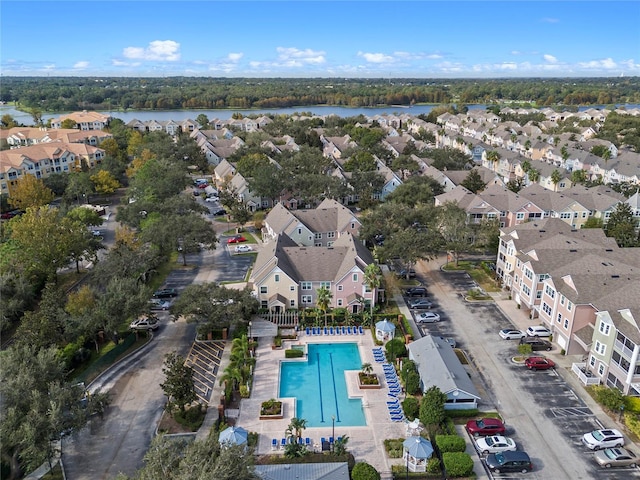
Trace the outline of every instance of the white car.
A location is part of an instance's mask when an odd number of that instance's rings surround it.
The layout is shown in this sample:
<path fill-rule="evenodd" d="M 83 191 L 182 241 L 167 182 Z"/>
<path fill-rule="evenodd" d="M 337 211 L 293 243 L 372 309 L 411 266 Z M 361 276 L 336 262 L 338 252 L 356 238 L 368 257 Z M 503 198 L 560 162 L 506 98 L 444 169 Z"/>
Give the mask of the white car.
<path fill-rule="evenodd" d="M 154 317 L 143 316 L 131 322 L 129 327 L 133 330 L 142 330 L 144 331 L 149 330 L 156 330 L 159 326 L 158 319 Z"/>
<path fill-rule="evenodd" d="M 96 237 L 100 237 L 102 236 L 102 232 L 99 230 L 92 230 L 92 235 Z"/>
<path fill-rule="evenodd" d="M 439 322 L 441 319 L 440 315 L 434 312 L 424 312 L 417 315 L 416 315 L 415 319 L 416 323 L 432 323 Z"/>
<path fill-rule="evenodd" d="M 530 336 L 543 337 L 547 337 L 551 336 L 552 332 L 547 328 L 546 327 L 537 325 L 538 326 L 529 326 L 526 331 L 527 335 Z"/>
<path fill-rule="evenodd" d="M 248 252 L 252 251 L 252 247 L 249 245 L 237 245 L 234 250 L 238 253 Z"/>
<path fill-rule="evenodd" d="M 476 439 L 476 444 L 477 450 L 483 454 L 496 453 L 507 451 L 517 451 L 516 443 L 510 438 L 502 436 L 489 436 Z"/>
<path fill-rule="evenodd" d="M 508 340 L 515 339 L 520 339 L 525 337 L 526 333 L 520 330 L 510 329 L 503 329 L 499 331 L 499 336 L 504 339 Z"/>
<path fill-rule="evenodd" d="M 624 438 L 620 431 L 613 429 L 600 429 L 602 430 L 597 430 L 584 434 L 582 438 L 582 443 L 590 449 L 593 450 L 598 450 L 613 447 L 622 447 L 625 442 Z"/>
<path fill-rule="evenodd" d="M 215 196 L 211 196 L 206 198 L 205 201 L 206 202 L 214 203 L 219 201 L 219 198 Z"/>
<path fill-rule="evenodd" d="M 150 309 L 153 310 L 162 310 L 164 311 L 169 310 L 170 306 L 171 308 L 171 303 L 170 301 L 157 298 L 153 298 L 149 301 Z"/>

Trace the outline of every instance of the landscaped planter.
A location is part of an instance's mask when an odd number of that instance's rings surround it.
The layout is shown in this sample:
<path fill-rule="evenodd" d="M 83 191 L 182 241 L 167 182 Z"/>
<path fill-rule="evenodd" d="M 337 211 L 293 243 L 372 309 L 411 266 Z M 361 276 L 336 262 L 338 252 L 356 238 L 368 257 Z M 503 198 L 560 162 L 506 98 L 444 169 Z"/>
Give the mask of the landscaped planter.
<path fill-rule="evenodd" d="M 370 374 L 358 373 L 358 385 L 359 389 L 378 389 L 383 388 L 379 381 L 377 374 Z"/>
<path fill-rule="evenodd" d="M 272 399 L 262 403 L 259 418 L 262 420 L 279 419 L 283 419 L 283 403 Z"/>

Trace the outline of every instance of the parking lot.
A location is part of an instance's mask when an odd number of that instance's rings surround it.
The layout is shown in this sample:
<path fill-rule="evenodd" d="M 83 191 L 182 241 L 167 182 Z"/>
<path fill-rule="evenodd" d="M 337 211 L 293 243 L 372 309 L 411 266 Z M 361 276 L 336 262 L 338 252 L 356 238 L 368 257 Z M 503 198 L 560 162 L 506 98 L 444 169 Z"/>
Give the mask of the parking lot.
<path fill-rule="evenodd" d="M 446 273 L 433 269 L 418 277 L 425 282 L 429 292 L 428 298 L 435 303 L 432 309 L 442 317 L 439 323 L 417 324 L 422 333 L 455 338 L 459 348 L 464 349 L 477 372 L 474 380 L 480 392 L 484 392 L 480 410 L 498 410 L 502 416 L 507 428 L 506 436 L 513 438 L 520 449 L 529 453 L 535 469 L 527 474 L 511 473 L 492 474 L 492 478 L 565 479 L 617 479 L 640 478 L 640 471 L 636 468 L 620 468 L 604 469 L 595 462 L 592 451 L 585 447 L 580 440 L 584 433 L 603 427 L 590 409 L 556 370 L 530 371 L 522 364 L 515 363 L 513 359 L 517 354 L 518 340 L 502 340 L 498 335 L 499 329 L 515 327 L 494 302 L 469 303 L 464 300 L 464 293 L 477 285 L 466 272 Z"/>
<path fill-rule="evenodd" d="M 220 361 L 225 344 L 224 341 L 193 342 L 185 363 L 192 368 L 194 372 L 194 384 L 198 398 L 203 404 L 208 405 L 219 371 Z"/>

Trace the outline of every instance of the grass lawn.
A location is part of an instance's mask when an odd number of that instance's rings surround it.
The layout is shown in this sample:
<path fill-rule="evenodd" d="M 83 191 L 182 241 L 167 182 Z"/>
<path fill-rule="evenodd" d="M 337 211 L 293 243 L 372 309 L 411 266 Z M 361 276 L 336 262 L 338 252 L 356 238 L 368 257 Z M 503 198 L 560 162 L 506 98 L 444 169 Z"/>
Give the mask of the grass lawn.
<path fill-rule="evenodd" d="M 501 291 L 501 287 L 497 281 L 493 279 L 491 275 L 482 267 L 482 262 L 463 261 L 458 261 L 458 265 L 453 262 L 448 263 L 444 268 L 445 271 L 466 271 L 479 286 L 486 292 L 497 292 Z"/>

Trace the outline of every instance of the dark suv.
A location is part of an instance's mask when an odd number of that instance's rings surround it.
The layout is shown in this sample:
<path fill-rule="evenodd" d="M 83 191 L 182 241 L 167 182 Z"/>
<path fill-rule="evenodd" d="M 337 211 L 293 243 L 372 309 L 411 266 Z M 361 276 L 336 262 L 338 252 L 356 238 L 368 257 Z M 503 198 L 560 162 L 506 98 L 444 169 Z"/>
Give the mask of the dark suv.
<path fill-rule="evenodd" d="M 539 351 L 543 350 L 550 351 L 552 348 L 552 344 L 548 341 L 538 337 L 525 337 L 520 340 L 520 344 L 525 344 L 530 345 L 533 351 Z"/>
<path fill-rule="evenodd" d="M 406 290 L 405 293 L 406 296 L 411 297 L 418 296 L 423 297 L 427 295 L 427 291 L 426 287 L 418 286 L 414 287 L 411 287 Z"/>
<path fill-rule="evenodd" d="M 176 297 L 178 295 L 178 291 L 174 288 L 166 288 L 158 290 L 153 294 L 153 298 L 160 299 Z"/>
<path fill-rule="evenodd" d="M 489 454 L 486 459 L 487 466 L 493 473 L 510 472 L 520 472 L 525 473 L 534 469 L 529 456 L 526 452 L 520 451 L 507 451 L 494 454 Z"/>

